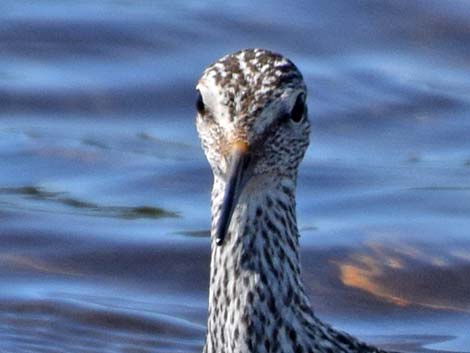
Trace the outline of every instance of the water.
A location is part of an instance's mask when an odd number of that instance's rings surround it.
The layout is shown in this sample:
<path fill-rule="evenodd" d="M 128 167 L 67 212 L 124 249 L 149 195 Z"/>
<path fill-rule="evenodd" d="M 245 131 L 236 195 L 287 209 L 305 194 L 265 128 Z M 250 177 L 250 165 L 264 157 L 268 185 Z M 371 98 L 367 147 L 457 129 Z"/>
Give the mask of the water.
<path fill-rule="evenodd" d="M 264 47 L 287 54 L 303 72 L 309 88 L 310 117 L 313 124 L 312 143 L 302 167 L 299 182 L 298 207 L 305 282 L 318 316 L 336 326 L 384 347 L 410 352 L 441 351 L 469 352 L 470 302 L 470 21 L 469 1 L 324 1 L 217 4 L 200 1 L 153 2 L 149 1 L 33 1 L 1 0 L 0 15 L 0 352 L 201 352 L 205 331 L 209 258 L 209 196 L 211 176 L 196 136 L 194 125 L 194 84 L 203 68 L 223 54 L 245 47 Z"/>

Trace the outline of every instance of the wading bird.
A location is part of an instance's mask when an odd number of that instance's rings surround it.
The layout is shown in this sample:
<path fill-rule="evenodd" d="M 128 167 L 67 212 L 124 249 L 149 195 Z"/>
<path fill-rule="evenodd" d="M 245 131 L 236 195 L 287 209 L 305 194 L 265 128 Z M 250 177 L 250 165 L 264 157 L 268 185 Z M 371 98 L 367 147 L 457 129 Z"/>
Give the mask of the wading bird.
<path fill-rule="evenodd" d="M 262 49 L 247 49 L 223 57 L 205 69 L 197 85 L 197 129 L 205 153 L 213 172 L 214 182 L 211 197 L 212 224 L 211 229 L 212 241 L 208 322 L 204 353 L 296 353 L 383 352 L 329 326 L 315 316 L 301 281 L 295 195 L 298 167 L 309 144 L 310 123 L 307 116 L 306 87 L 301 73 L 293 63 L 281 55 Z"/>

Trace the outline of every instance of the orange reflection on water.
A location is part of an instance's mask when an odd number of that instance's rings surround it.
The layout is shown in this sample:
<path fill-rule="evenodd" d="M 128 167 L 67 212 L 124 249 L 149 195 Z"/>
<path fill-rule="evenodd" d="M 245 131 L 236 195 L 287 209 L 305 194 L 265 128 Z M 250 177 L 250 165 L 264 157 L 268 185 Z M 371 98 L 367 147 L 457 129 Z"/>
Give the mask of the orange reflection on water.
<path fill-rule="evenodd" d="M 376 263 L 375 259 L 369 256 L 361 255 L 357 257 L 358 263 L 354 264 L 350 263 L 339 264 L 340 274 L 342 283 L 345 285 L 363 290 L 375 296 L 400 306 L 404 306 L 409 304 L 409 302 L 403 298 L 401 298 L 392 294 L 385 288 L 381 286 L 379 281 L 382 271 L 380 265 Z M 397 262 L 391 262 L 391 266 L 402 266 Z"/>
<path fill-rule="evenodd" d="M 348 259 L 335 262 L 339 269 L 341 282 L 346 286 L 359 289 L 375 297 L 398 306 L 412 305 L 439 310 L 444 310 L 470 313 L 470 296 L 464 296 L 461 294 L 469 288 L 468 283 L 463 283 L 462 279 L 469 275 L 470 267 L 468 263 L 470 255 L 467 251 L 442 248 L 437 248 L 433 251 L 419 247 L 419 245 L 400 243 L 387 244 L 367 243 L 365 249 L 350 255 Z"/>

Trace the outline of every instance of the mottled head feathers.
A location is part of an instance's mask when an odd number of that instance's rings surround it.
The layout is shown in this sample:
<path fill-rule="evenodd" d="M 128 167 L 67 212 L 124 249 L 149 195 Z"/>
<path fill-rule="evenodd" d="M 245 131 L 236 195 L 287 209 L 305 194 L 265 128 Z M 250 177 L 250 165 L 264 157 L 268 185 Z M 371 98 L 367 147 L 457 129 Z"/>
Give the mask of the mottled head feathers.
<path fill-rule="evenodd" d="M 199 95 L 197 105 L 198 114 L 197 125 L 199 134 L 207 156 L 215 173 L 224 165 L 222 160 L 230 144 L 240 139 L 248 144 L 252 153 L 264 159 L 266 163 L 258 162 L 257 172 L 276 172 L 273 164 L 280 164 L 276 171 L 281 174 L 292 173 L 297 167 L 308 145 L 309 127 L 306 105 L 306 87 L 301 73 L 293 63 L 281 55 L 262 49 L 246 49 L 223 57 L 205 69 L 196 87 Z"/>

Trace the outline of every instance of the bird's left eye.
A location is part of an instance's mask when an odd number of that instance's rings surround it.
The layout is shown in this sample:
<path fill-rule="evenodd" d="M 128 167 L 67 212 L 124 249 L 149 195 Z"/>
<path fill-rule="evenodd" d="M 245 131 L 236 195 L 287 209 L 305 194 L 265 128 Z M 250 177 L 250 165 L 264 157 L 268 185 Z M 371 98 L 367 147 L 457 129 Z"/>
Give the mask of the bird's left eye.
<path fill-rule="evenodd" d="M 204 114 L 205 110 L 205 105 L 201 94 L 199 90 L 197 90 L 196 108 L 199 114 Z"/>
<path fill-rule="evenodd" d="M 301 121 L 303 119 L 305 110 L 305 99 L 304 94 L 300 93 L 297 97 L 296 101 L 293 108 L 292 108 L 290 116 L 291 120 L 297 123 Z"/>

